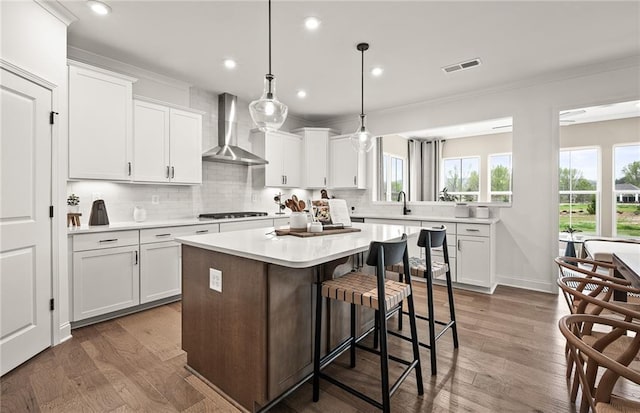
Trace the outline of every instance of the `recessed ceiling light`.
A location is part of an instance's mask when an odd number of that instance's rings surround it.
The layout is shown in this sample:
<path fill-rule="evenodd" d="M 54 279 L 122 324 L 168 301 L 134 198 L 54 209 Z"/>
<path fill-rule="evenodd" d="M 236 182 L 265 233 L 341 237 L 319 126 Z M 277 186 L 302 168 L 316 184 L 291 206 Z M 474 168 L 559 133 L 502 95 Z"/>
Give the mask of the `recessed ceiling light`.
<path fill-rule="evenodd" d="M 378 77 L 382 75 L 384 71 L 384 69 L 380 67 L 375 67 L 371 69 L 371 74 L 376 77 Z"/>
<path fill-rule="evenodd" d="M 318 28 L 320 24 L 320 20 L 318 18 L 314 17 L 308 17 L 304 20 L 305 26 L 307 29 L 312 31 L 317 29 Z"/>
<path fill-rule="evenodd" d="M 100 1 L 96 0 L 88 0 L 87 3 L 88 5 L 94 13 L 98 14 L 103 16 L 109 14 L 111 11 L 111 7 L 106 4 Z"/>
<path fill-rule="evenodd" d="M 235 60 L 231 59 L 225 59 L 224 62 L 224 66 L 228 69 L 233 69 L 235 68 L 237 64 Z"/>
<path fill-rule="evenodd" d="M 302 90 L 298 90 L 297 95 L 300 98 L 305 98 L 307 95 L 306 91 Z"/>

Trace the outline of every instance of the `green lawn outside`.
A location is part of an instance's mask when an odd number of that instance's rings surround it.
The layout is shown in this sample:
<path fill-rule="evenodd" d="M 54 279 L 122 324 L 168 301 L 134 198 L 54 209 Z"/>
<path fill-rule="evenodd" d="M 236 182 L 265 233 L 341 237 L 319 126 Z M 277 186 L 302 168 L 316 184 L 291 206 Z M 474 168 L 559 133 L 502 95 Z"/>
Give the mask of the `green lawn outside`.
<path fill-rule="evenodd" d="M 585 234 L 596 234 L 596 218 L 595 214 L 587 214 L 587 203 L 579 203 L 571 205 L 564 203 L 559 205 L 559 225 L 560 231 L 565 230 L 570 221 L 570 217 L 569 213 L 571 210 L 571 226 Z M 617 218 L 617 226 L 616 230 L 617 236 L 626 237 L 640 237 L 640 209 L 638 204 L 617 204 L 616 208 Z"/>

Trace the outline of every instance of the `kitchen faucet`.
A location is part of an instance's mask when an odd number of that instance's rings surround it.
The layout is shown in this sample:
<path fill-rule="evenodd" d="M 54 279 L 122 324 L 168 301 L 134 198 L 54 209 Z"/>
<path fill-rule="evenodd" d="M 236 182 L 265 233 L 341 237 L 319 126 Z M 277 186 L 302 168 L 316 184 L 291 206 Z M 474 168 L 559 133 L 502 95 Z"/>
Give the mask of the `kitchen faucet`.
<path fill-rule="evenodd" d="M 402 196 L 404 200 L 403 205 L 403 215 L 407 215 L 407 214 L 412 211 L 409 209 L 407 209 L 406 202 L 406 194 L 404 191 L 400 191 L 397 198 L 398 203 L 401 199 Z"/>

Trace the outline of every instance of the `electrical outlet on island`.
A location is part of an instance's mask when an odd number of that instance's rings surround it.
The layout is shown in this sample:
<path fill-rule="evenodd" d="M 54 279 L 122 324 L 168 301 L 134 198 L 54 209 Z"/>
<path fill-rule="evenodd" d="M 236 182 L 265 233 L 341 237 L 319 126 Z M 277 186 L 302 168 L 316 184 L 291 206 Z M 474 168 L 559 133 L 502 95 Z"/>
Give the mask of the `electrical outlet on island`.
<path fill-rule="evenodd" d="M 210 268 L 209 281 L 209 287 L 210 289 L 221 293 L 222 291 L 222 272 L 219 270 L 212 268 Z"/>

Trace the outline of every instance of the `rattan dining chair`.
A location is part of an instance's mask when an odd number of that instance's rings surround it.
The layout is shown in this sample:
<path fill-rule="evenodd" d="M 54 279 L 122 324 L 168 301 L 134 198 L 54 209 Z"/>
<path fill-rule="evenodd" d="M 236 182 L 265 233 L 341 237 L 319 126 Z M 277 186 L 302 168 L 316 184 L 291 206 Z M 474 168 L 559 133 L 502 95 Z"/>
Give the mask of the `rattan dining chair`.
<path fill-rule="evenodd" d="M 620 379 L 627 380 L 640 385 L 640 373 L 628 366 L 636 358 L 640 349 L 640 324 L 627 322 L 600 316 L 586 315 L 569 315 L 562 318 L 559 322 L 559 327 L 567 342 L 572 357 L 576 365 L 577 378 L 582 390 L 582 400 L 580 408 L 580 413 L 586 413 L 590 410 L 595 413 L 624 412 L 640 412 L 640 402 L 613 395 L 614 387 Z M 587 341 L 581 332 L 584 324 L 605 328 L 610 331 L 594 342 Z M 610 346 L 618 342 L 620 337 L 627 337 L 625 346 L 613 356 L 609 355 L 606 350 Z M 598 374 L 599 369 L 604 369 L 602 375 Z"/>

